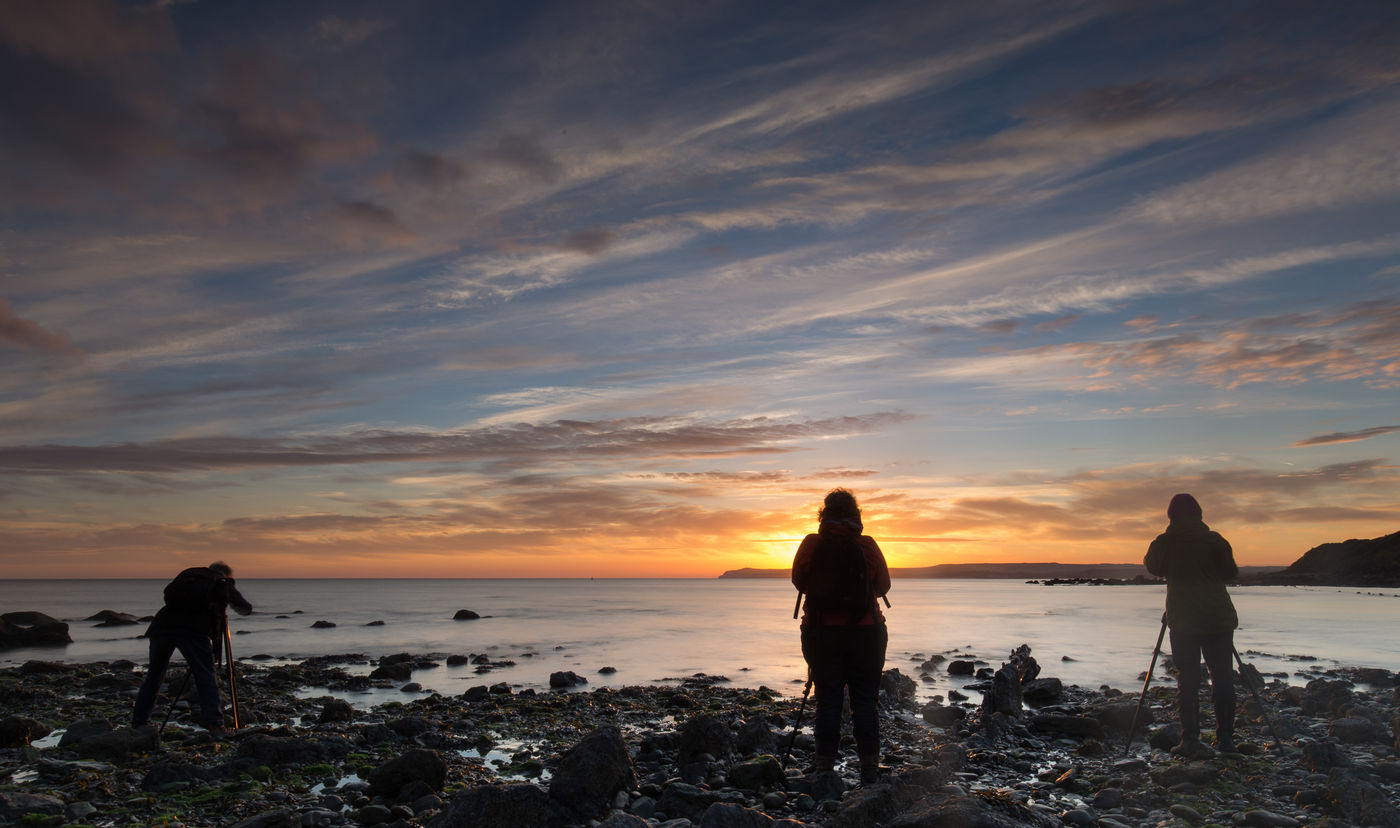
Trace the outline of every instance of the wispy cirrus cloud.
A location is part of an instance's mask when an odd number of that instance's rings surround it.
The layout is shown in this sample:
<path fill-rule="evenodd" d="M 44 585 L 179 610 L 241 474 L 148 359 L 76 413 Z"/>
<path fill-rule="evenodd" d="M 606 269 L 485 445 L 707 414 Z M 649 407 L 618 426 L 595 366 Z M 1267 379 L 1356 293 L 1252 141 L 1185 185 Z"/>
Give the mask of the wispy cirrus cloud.
<path fill-rule="evenodd" d="M 1400 431 L 1400 426 L 1379 426 L 1347 432 L 1332 432 L 1302 439 L 1293 443 L 1293 447 L 1301 447 L 1356 442 Z"/>
<path fill-rule="evenodd" d="M 24 319 L 15 314 L 9 303 L 4 298 L 0 298 L 0 342 L 7 343 L 18 348 L 65 356 L 73 356 L 83 353 L 65 335 L 53 332 L 32 321 Z"/>

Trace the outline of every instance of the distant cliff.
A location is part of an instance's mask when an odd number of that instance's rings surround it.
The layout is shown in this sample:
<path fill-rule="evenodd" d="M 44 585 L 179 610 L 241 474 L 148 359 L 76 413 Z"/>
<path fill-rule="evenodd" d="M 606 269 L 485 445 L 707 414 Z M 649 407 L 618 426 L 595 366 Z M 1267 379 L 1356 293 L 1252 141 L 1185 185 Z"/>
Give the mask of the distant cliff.
<path fill-rule="evenodd" d="M 1311 549 L 1286 569 L 1251 577 L 1245 582 L 1255 584 L 1396 587 L 1400 585 L 1400 531 L 1380 538 L 1370 539 L 1352 539 L 1340 542 L 1325 543 Z"/>

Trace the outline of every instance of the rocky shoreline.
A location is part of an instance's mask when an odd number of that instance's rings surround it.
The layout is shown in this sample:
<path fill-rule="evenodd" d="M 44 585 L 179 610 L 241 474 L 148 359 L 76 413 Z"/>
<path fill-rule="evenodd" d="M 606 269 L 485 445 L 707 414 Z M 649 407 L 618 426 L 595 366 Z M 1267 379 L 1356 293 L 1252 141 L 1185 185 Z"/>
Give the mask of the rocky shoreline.
<path fill-rule="evenodd" d="M 878 784 L 858 786 L 855 758 L 845 756 L 835 772 L 808 777 L 811 708 L 806 708 L 786 768 L 783 761 L 802 702 L 765 688 L 735 689 L 722 677 L 695 675 L 666 685 L 560 692 L 513 690 L 508 684 L 479 685 L 458 696 L 429 695 L 362 710 L 308 688 L 353 689 L 437 665 L 441 657 L 405 654 L 378 660 L 380 677 L 354 676 L 344 668 L 366 663 L 360 656 L 329 656 L 283 666 L 238 662 L 242 727 L 221 741 L 188 724 L 188 700 L 180 700 L 164 733 L 124 726 L 141 672 L 131 661 L 72 664 L 37 661 L 0 671 L 0 824 L 31 826 L 235 826 L 239 828 L 465 826 L 576 826 L 706 828 L 765 826 L 1102 826 L 1400 826 L 1400 676 L 1387 670 L 1348 668 L 1321 671 L 1302 687 L 1252 674 L 1263 707 L 1240 685 L 1239 752 L 1181 761 L 1166 751 L 1177 739 L 1171 680 L 1154 678 L 1132 753 L 1124 750 L 1138 697 L 1109 688 L 1085 689 L 1041 676 L 1028 647 L 1021 647 L 981 683 L 981 703 L 960 697 L 915 703 L 915 678 L 891 668 L 881 689 L 885 771 Z M 932 655 L 917 665 L 918 672 L 946 670 L 963 663 Z M 183 678 L 178 662 L 168 678 L 171 693 Z"/>

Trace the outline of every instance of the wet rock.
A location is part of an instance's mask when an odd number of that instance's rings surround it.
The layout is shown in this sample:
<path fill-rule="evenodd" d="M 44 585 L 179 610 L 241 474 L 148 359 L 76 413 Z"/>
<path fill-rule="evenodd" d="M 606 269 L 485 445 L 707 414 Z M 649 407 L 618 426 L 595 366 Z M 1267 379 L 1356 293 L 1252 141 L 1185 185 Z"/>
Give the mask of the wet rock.
<path fill-rule="evenodd" d="M 1057 733 L 1086 738 L 1100 738 L 1102 734 L 1102 728 L 1098 721 L 1088 717 L 1063 714 L 1043 713 L 1032 717 L 1029 723 L 1030 728 L 1034 731 L 1052 733 Z"/>
<path fill-rule="evenodd" d="M 921 712 L 922 719 L 930 724 L 939 727 L 948 727 L 961 721 L 966 717 L 967 713 L 965 708 L 954 706 L 945 706 L 933 701 L 924 706 Z"/>
<path fill-rule="evenodd" d="M 413 669 L 412 663 L 406 662 L 393 662 L 389 663 L 382 663 L 369 674 L 370 679 L 385 679 L 391 681 L 406 681 L 411 677 Z"/>
<path fill-rule="evenodd" d="M 949 675 L 971 676 L 975 673 L 976 669 L 974 662 L 967 660 L 953 660 L 948 662 L 946 670 Z"/>
<path fill-rule="evenodd" d="M 283 808 L 256 815 L 235 823 L 231 828 L 301 828 L 302 822 L 296 810 Z"/>
<path fill-rule="evenodd" d="M 24 716 L 10 716 L 0 721 L 0 748 L 12 748 L 21 747 L 29 744 L 35 739 L 42 738 L 52 732 L 50 728 L 37 720 Z"/>
<path fill-rule="evenodd" d="M 98 736 L 112 731 L 112 725 L 106 719 L 98 719 L 94 720 L 84 719 L 70 723 L 59 740 L 58 747 L 71 747 Z"/>
<path fill-rule="evenodd" d="M 729 784 L 734 787 L 752 791 L 757 791 L 768 785 L 783 782 L 785 778 L 783 767 L 774 756 L 763 756 L 755 760 L 739 763 L 731 767 L 726 774 Z"/>
<path fill-rule="evenodd" d="M 755 719 L 744 722 L 735 734 L 734 745 L 735 749 L 740 755 L 750 756 L 758 754 L 772 753 L 777 747 L 777 740 L 772 730 L 767 722 L 761 719 Z"/>
<path fill-rule="evenodd" d="M 475 620 L 481 617 L 477 612 L 466 609 L 460 609 L 454 613 L 453 620 Z"/>
<path fill-rule="evenodd" d="M 814 775 L 811 780 L 811 790 L 810 794 L 817 802 L 840 800 L 846 789 L 845 782 L 839 774 L 834 771 L 824 771 Z"/>
<path fill-rule="evenodd" d="M 1244 824 L 1253 828 L 1296 828 L 1300 824 L 1298 820 L 1263 809 L 1254 809 L 1245 812 L 1243 816 Z"/>
<path fill-rule="evenodd" d="M 706 810 L 699 824 L 699 828 L 767 828 L 773 825 L 774 819 L 762 812 L 731 803 L 715 803 Z"/>
<path fill-rule="evenodd" d="M 1400 825 L 1400 809 L 1381 788 L 1348 769 L 1338 767 L 1329 771 L 1326 788 L 1328 799 L 1343 817 L 1356 825 L 1395 828 Z"/>
<path fill-rule="evenodd" d="M 1009 663 L 1003 665 L 993 674 L 990 691 L 983 694 L 982 711 L 990 713 L 999 713 L 1006 716 L 1014 717 L 1019 716 L 1022 710 L 1022 695 L 1019 675 L 1015 666 Z"/>
<path fill-rule="evenodd" d="M 880 693 L 884 698 L 899 706 L 906 706 L 912 704 L 917 692 L 917 683 L 895 667 L 884 671 L 881 678 Z"/>
<path fill-rule="evenodd" d="M 344 722 L 351 722 L 354 717 L 354 708 L 349 702 L 333 698 L 326 701 L 322 707 L 317 721 L 322 724 Z"/>
<path fill-rule="evenodd" d="M 635 815 L 627 813 L 616 813 L 599 823 L 599 828 L 651 828 L 651 824 L 645 819 Z"/>
<path fill-rule="evenodd" d="M 586 678 L 572 671 L 561 671 L 551 673 L 549 677 L 549 684 L 551 688 L 560 689 L 566 689 L 586 685 L 588 682 Z"/>
<path fill-rule="evenodd" d="M 1035 679 L 1022 686 L 1022 697 L 1024 701 L 1037 704 L 1044 704 L 1056 702 L 1063 696 L 1064 689 L 1061 680 L 1057 678 L 1050 677 Z"/>
<path fill-rule="evenodd" d="M 333 622 L 322 620 L 316 620 L 310 627 L 314 629 L 327 629 L 336 627 L 337 625 Z"/>
<path fill-rule="evenodd" d="M 403 791 L 416 782 L 421 782 L 432 791 L 442 791 L 448 770 L 445 761 L 433 750 L 417 748 L 408 751 L 371 771 L 368 777 L 369 787 L 368 792 L 373 796 L 385 796 L 398 799 Z M 416 798 L 416 793 L 405 798 Z"/>
<path fill-rule="evenodd" d="M 1388 728 L 1364 717 L 1350 717 L 1332 720 L 1327 734 L 1344 744 L 1363 744 L 1372 743 L 1385 744 L 1391 742 L 1393 738 Z"/>
<path fill-rule="evenodd" d="M 1301 761 L 1304 767 L 1314 772 L 1325 773 L 1334 768 L 1351 766 L 1351 760 L 1337 744 L 1330 742 L 1318 742 L 1310 741 L 1303 744 Z"/>
<path fill-rule="evenodd" d="M 635 772 L 619 727 L 604 727 L 590 733 L 561 757 L 554 773 L 549 790 L 549 796 L 583 818 L 595 817 L 605 812 L 616 792 L 632 790 L 636 783 Z"/>
<path fill-rule="evenodd" d="M 189 762 L 177 761 L 159 762 L 151 766 L 141 781 L 142 790 L 161 792 L 172 789 L 172 785 L 186 786 L 203 784 L 206 780 L 206 774 L 201 766 Z"/>
<path fill-rule="evenodd" d="M 717 759 L 725 758 L 731 751 L 733 738 L 729 727 L 721 720 L 711 714 L 701 714 L 690 718 L 680 730 L 678 752 L 678 764 L 683 765 L 696 762 L 702 754 Z"/>
<path fill-rule="evenodd" d="M 0 791 L 0 820 L 4 820 L 6 824 L 20 824 L 20 820 L 29 815 L 59 816 L 64 813 L 65 803 L 56 797 L 44 794 L 35 794 L 22 791 Z"/>
<path fill-rule="evenodd" d="M 707 808 L 719 799 L 718 794 L 684 782 L 673 782 L 665 787 L 657 803 L 657 809 L 672 818 L 686 818 L 694 821 L 699 819 Z"/>
<path fill-rule="evenodd" d="M 90 621 L 100 622 L 95 626 L 102 627 L 130 626 L 138 624 L 139 620 L 135 615 L 110 610 L 103 610 L 83 620 Z"/>
<path fill-rule="evenodd" d="M 313 764 L 336 760 L 344 757 L 350 750 L 350 745 L 342 739 L 322 738 L 323 739 L 272 735 L 264 733 L 256 733 L 242 739 L 235 753 L 235 757 L 253 760 L 256 764 L 269 766 Z"/>
<path fill-rule="evenodd" d="M 68 625 L 41 612 L 29 611 L 3 613 L 0 617 L 0 649 L 36 646 L 60 646 L 72 643 Z"/>

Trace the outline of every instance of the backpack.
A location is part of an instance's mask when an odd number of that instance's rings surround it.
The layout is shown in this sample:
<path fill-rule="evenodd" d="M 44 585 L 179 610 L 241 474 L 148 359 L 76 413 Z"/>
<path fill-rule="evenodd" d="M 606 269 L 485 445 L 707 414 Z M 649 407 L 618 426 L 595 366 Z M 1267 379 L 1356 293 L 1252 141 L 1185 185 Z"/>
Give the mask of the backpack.
<path fill-rule="evenodd" d="M 164 599 L 165 605 L 184 614 L 197 615 L 203 613 L 216 614 L 220 598 L 215 588 L 226 579 L 223 575 L 207 567 L 193 567 L 182 571 L 164 588 Z"/>
<path fill-rule="evenodd" d="M 871 609 L 875 599 L 864 552 L 856 536 L 821 536 L 813 552 L 807 580 L 806 605 L 809 611 L 821 612 L 830 610 L 850 613 L 851 623 L 856 623 Z"/>

